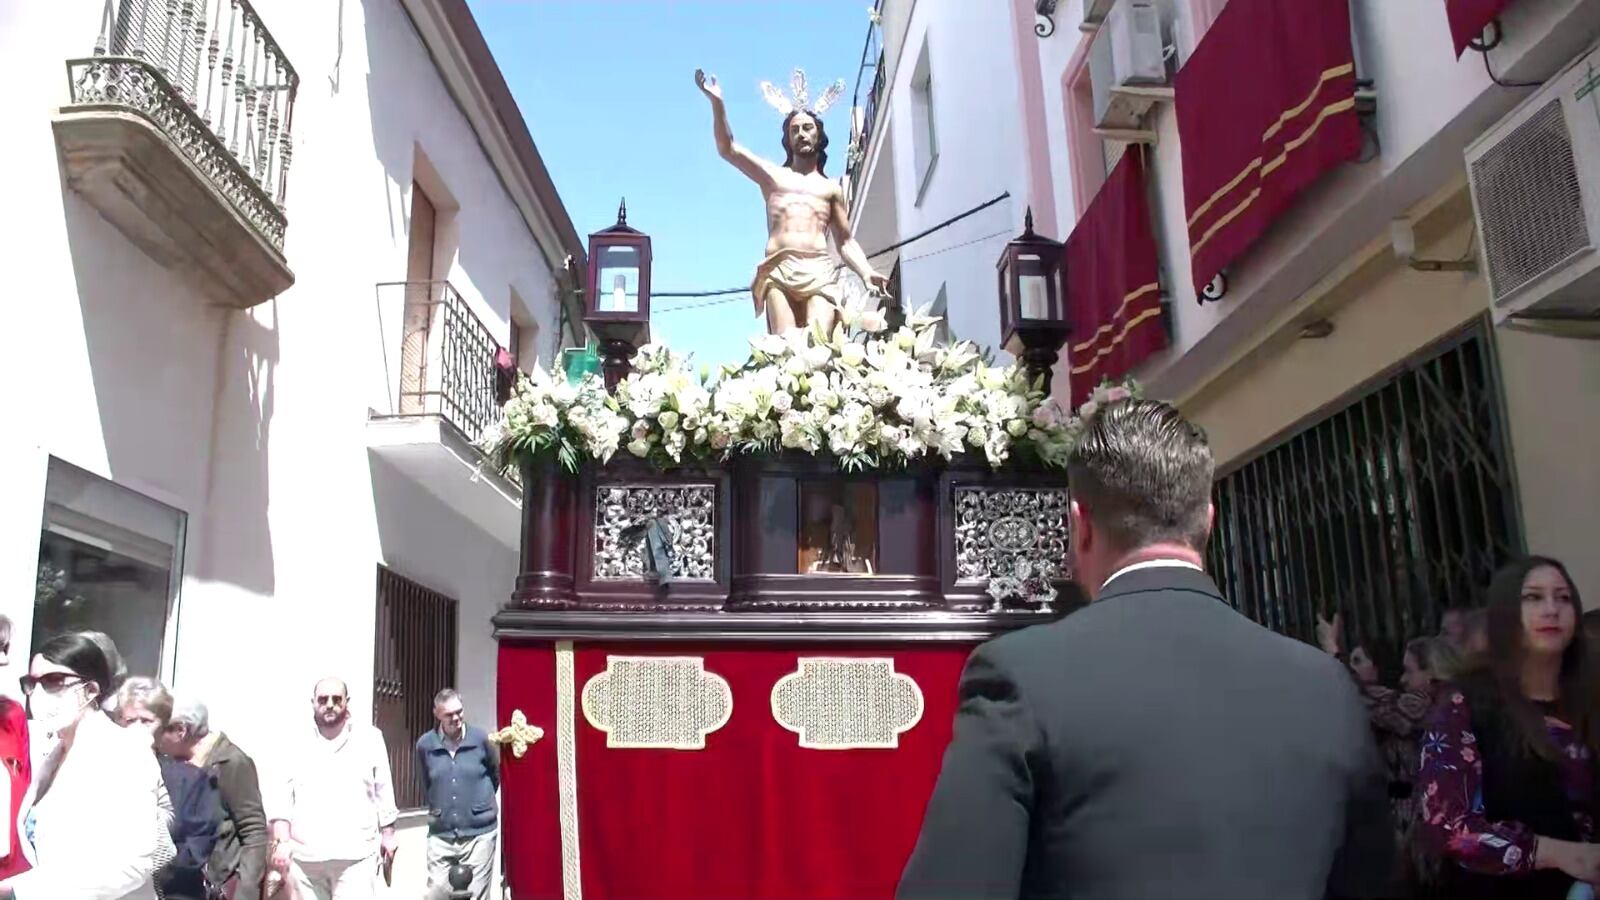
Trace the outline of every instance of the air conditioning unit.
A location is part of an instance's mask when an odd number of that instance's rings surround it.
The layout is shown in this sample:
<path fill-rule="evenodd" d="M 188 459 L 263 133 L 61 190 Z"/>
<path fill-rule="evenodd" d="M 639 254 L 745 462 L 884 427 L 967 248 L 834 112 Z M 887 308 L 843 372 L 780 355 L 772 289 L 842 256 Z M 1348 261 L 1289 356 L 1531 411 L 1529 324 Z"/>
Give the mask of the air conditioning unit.
<path fill-rule="evenodd" d="M 1082 0 L 1083 16 L 1081 27 L 1085 30 L 1092 30 L 1105 20 L 1110 10 L 1115 4 L 1117 0 Z"/>
<path fill-rule="evenodd" d="M 1094 36 L 1089 59 L 1096 128 L 1103 131 L 1126 132 L 1139 130 L 1150 107 L 1161 98 L 1168 81 L 1161 30 L 1161 16 L 1155 0 L 1116 0 L 1099 32 Z"/>
<path fill-rule="evenodd" d="M 1600 47 L 1592 47 L 1466 148 L 1465 157 L 1483 268 L 1487 280 L 1496 324 L 1517 317 L 1529 319 L 1600 318 L 1600 256 L 1595 243 L 1600 234 L 1600 119 L 1595 112 L 1600 99 Z"/>

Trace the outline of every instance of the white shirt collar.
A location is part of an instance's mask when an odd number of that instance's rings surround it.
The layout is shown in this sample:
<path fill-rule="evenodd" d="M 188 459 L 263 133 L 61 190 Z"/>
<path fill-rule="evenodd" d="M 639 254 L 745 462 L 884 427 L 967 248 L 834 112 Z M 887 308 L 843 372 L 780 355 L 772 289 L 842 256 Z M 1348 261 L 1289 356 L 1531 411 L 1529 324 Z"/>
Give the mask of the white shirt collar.
<path fill-rule="evenodd" d="M 1202 568 L 1189 561 L 1172 558 L 1146 560 L 1128 565 L 1114 572 L 1101 586 L 1102 591 L 1115 579 L 1125 574 L 1143 569 L 1160 568 L 1185 568 L 1203 572 Z"/>

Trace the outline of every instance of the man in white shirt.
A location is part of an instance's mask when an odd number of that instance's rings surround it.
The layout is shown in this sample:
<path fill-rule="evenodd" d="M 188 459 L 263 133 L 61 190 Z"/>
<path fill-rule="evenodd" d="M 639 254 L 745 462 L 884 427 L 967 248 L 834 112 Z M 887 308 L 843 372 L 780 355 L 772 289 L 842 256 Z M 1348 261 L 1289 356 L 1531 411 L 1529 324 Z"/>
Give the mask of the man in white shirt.
<path fill-rule="evenodd" d="M 397 815 L 388 756 L 382 734 L 376 728 L 351 721 L 348 688 L 340 678 L 326 678 L 318 682 L 313 693 L 314 728 L 293 748 L 281 793 L 268 808 L 272 828 L 271 869 L 284 878 L 295 882 L 299 900 L 373 900 L 381 870 L 391 865 L 396 847 L 395 826 Z"/>

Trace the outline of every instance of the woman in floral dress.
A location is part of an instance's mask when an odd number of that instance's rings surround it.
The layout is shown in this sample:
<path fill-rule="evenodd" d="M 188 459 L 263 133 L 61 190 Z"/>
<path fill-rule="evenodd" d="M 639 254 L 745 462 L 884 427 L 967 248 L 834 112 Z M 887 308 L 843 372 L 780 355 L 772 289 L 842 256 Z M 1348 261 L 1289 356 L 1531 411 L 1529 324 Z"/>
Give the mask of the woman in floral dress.
<path fill-rule="evenodd" d="M 1391 813 L 1401 864 L 1400 876 L 1408 886 L 1417 880 L 1410 833 L 1416 819 L 1414 782 L 1417 768 L 1417 745 L 1432 702 L 1433 681 L 1425 645 L 1416 640 L 1407 645 L 1397 688 L 1385 685 L 1396 681 L 1392 656 L 1381 641 L 1362 637 L 1348 654 L 1341 651 L 1341 619 L 1337 614 L 1332 621 L 1319 622 L 1318 641 L 1324 650 L 1344 662 L 1358 686 L 1389 776 Z"/>
<path fill-rule="evenodd" d="M 1496 574 L 1488 590 L 1488 652 L 1480 668 L 1440 691 L 1423 736 L 1418 777 L 1419 816 L 1414 837 L 1439 859 L 1442 896 L 1454 898 L 1515 898 L 1533 900 L 1566 898 L 1575 881 L 1600 882 L 1600 848 L 1595 839 L 1595 748 L 1600 745 L 1600 716 L 1588 676 L 1589 662 L 1577 623 L 1583 607 L 1564 567 L 1555 560 L 1532 556 L 1507 566 Z"/>

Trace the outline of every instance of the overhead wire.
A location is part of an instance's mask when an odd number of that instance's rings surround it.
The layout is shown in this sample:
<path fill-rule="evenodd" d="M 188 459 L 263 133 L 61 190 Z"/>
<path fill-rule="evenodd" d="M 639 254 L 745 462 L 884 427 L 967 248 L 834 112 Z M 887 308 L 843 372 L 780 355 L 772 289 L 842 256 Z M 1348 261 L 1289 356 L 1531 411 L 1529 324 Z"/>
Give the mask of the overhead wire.
<path fill-rule="evenodd" d="M 671 291 L 651 292 L 652 298 L 682 298 L 686 299 L 721 298 L 708 302 L 654 309 L 654 313 L 674 312 L 702 308 L 734 302 L 750 292 L 749 286 L 700 291 Z M 889 246 L 867 255 L 869 259 L 891 252 L 928 236 L 1010 198 L 1009 190 L 993 198 Z M 906 262 L 922 259 L 1009 233 L 1009 229 L 1003 229 L 980 237 L 913 257 L 906 258 Z"/>

